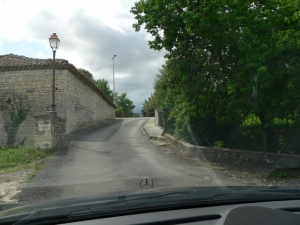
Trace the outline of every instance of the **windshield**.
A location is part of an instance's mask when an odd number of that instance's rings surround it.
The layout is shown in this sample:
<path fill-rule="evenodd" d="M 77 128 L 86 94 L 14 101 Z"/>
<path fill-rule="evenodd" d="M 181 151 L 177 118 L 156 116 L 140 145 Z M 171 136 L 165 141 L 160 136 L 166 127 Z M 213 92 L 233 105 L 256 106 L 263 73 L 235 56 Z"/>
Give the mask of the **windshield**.
<path fill-rule="evenodd" d="M 147 193 L 164 190 L 169 199 L 177 195 L 182 197 L 180 201 L 196 200 L 194 192 L 180 192 L 180 190 L 204 188 L 203 196 L 198 199 L 220 198 L 226 190 L 230 191 L 230 200 L 247 198 L 245 190 L 253 186 L 298 188 L 300 184 L 300 6 L 299 0 L 241 1 L 140 0 L 76 1 L 0 0 L 0 198 L 0 211 L 18 205 L 46 204 L 49 200 L 53 202 L 68 199 L 79 199 L 108 196 L 123 196 L 134 193 Z M 126 205 L 123 201 L 110 207 L 116 208 Z M 248 199 L 258 195 L 250 193 Z M 169 194 L 171 190 L 178 190 L 173 194 Z M 39 209 L 47 207 L 40 205 Z"/>

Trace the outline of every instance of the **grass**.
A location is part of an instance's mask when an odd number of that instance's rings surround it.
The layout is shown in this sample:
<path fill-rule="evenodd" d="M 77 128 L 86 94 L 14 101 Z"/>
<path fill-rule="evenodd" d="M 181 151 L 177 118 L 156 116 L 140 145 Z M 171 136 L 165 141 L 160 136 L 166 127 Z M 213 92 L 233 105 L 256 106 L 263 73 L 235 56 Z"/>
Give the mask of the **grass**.
<path fill-rule="evenodd" d="M 23 169 L 32 168 L 36 169 L 40 169 L 41 166 L 44 159 L 53 154 L 55 151 L 54 149 L 46 150 L 42 150 L 38 148 L 30 147 L 17 147 L 13 148 L 9 147 L 2 147 L 4 148 L 0 148 L 0 173 L 7 173 L 12 172 Z"/>

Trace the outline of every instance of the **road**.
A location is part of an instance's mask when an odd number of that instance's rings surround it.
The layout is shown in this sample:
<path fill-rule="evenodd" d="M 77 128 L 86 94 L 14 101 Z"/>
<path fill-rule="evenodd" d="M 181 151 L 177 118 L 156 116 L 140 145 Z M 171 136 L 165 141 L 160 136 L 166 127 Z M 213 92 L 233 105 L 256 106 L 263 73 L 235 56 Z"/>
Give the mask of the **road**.
<path fill-rule="evenodd" d="M 129 118 L 81 136 L 72 141 L 68 150 L 60 151 L 55 154 L 46 164 L 44 169 L 40 171 L 31 182 L 22 186 L 21 192 L 18 196 L 19 202 L 30 203 L 37 202 L 57 198 L 64 198 L 86 196 L 98 194 L 104 195 L 110 193 L 119 193 L 125 191 L 140 191 L 139 183 L 143 177 L 151 177 L 154 181 L 154 188 L 175 187 L 238 185 L 233 179 L 221 175 L 206 168 L 193 166 L 165 148 L 158 147 L 151 143 L 145 135 L 142 130 L 143 125 L 147 122 L 148 118 Z"/>

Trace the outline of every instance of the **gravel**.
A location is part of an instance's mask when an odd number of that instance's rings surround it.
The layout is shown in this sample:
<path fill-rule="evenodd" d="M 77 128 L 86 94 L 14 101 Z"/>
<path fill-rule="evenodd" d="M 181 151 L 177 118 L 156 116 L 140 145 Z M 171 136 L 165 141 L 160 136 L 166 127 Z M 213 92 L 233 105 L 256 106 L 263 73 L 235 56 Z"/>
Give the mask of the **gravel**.
<path fill-rule="evenodd" d="M 0 204 L 7 203 L 16 202 L 16 201 L 13 197 L 19 192 L 19 188 L 23 182 L 24 183 L 34 172 L 34 169 L 24 169 L 18 171 L 4 174 L 0 174 Z"/>

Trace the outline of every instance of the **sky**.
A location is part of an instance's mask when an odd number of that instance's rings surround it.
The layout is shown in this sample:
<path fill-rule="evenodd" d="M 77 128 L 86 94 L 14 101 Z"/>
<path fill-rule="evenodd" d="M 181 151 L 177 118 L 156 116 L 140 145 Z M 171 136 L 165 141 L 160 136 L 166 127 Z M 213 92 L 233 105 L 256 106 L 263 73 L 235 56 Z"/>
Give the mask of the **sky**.
<path fill-rule="evenodd" d="M 148 43 L 152 38 L 144 29 L 137 32 L 132 28 L 132 24 L 136 22 L 133 15 L 129 12 L 131 8 L 137 0 L 86 0 L 82 1 L 74 0 L 53 0 L 49 1 L 43 0 L 0 0 L 0 55 L 10 54 L 11 53 L 28 57 L 37 58 L 52 58 L 52 50 L 49 45 L 49 38 L 52 33 L 56 33 L 60 40 L 60 46 L 56 53 L 57 58 L 65 59 L 78 68 L 83 68 L 91 72 L 96 80 L 102 78 L 108 80 L 111 89 L 113 89 L 112 83 L 113 79 L 113 63 L 111 57 L 116 54 L 114 61 L 115 77 L 115 89 L 117 93 L 121 93 L 126 92 L 128 96 L 136 107 L 133 112 L 139 113 L 144 102 L 153 92 L 153 85 L 155 77 L 165 60 L 164 58 L 165 52 L 160 52 L 149 48 Z"/>

